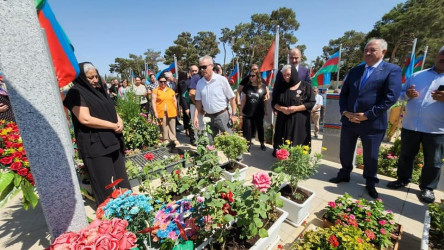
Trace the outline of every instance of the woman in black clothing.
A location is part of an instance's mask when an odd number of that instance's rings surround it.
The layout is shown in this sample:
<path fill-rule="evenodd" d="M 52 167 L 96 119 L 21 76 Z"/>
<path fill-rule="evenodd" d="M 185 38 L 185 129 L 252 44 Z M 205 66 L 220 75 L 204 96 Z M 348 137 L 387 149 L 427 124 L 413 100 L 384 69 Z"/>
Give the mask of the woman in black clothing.
<path fill-rule="evenodd" d="M 118 179 L 124 179 L 115 187 L 130 188 L 124 162 L 124 149 L 122 132 L 123 128 L 123 124 L 122 120 L 116 112 L 113 102 L 106 91 L 106 87 L 102 82 L 96 68 L 90 63 L 79 63 L 80 75 L 73 81 L 74 86 L 69 90 L 63 103 L 71 112 L 75 135 L 79 152 L 90 176 L 92 187 L 96 201 L 98 205 L 104 201 L 111 193 L 112 189 L 104 189 L 107 185 Z"/>
<path fill-rule="evenodd" d="M 276 120 L 273 148 L 274 146 L 273 156 L 275 156 L 276 151 L 285 140 L 289 140 L 293 146 L 300 145 L 310 145 L 311 141 L 310 124 L 310 111 L 315 104 L 315 96 L 313 93 L 311 85 L 299 80 L 298 73 L 295 67 L 290 65 L 285 65 L 277 75 L 275 86 L 278 88 L 273 89 L 272 100 L 272 108 L 278 112 Z"/>
<path fill-rule="evenodd" d="M 0 79 L 0 120 L 4 120 L 8 122 L 14 122 L 15 124 L 15 119 L 14 114 L 12 110 L 11 103 L 9 99 L 9 97 L 7 93 L 3 88 L 3 83 Z"/>
<path fill-rule="evenodd" d="M 249 77 L 249 81 L 247 85 L 242 89 L 243 95 L 241 101 L 241 108 L 243 115 L 243 135 L 249 143 L 248 150 L 249 152 L 251 144 L 251 139 L 255 130 L 255 128 L 258 133 L 258 138 L 261 144 L 261 150 L 265 151 L 266 149 L 264 142 L 264 129 L 263 124 L 264 116 L 266 112 L 265 97 L 267 93 L 265 84 L 262 83 L 262 81 L 259 71 L 255 72 L 250 72 Z"/>

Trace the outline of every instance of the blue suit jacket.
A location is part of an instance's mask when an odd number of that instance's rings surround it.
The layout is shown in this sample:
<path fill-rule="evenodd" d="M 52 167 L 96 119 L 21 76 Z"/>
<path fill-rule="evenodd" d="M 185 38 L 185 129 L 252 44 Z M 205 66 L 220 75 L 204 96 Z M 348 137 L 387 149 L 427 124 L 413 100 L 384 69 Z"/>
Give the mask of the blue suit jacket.
<path fill-rule="evenodd" d="M 353 126 L 357 126 L 364 129 L 379 129 L 383 130 L 387 128 L 387 111 L 398 99 L 401 89 L 401 68 L 396 65 L 382 61 L 369 77 L 362 89 L 358 89 L 365 69 L 365 65 L 361 65 L 351 69 L 348 74 L 341 89 L 339 102 L 341 115 L 345 111 L 357 113 L 363 112 L 368 119 L 358 124 L 350 122 L 345 116 L 342 116 L 341 121 L 344 125 Z"/>
<path fill-rule="evenodd" d="M 299 79 L 302 81 L 304 81 L 311 84 L 311 79 L 309 75 L 309 70 L 305 67 L 301 65 L 299 65 L 298 74 Z"/>

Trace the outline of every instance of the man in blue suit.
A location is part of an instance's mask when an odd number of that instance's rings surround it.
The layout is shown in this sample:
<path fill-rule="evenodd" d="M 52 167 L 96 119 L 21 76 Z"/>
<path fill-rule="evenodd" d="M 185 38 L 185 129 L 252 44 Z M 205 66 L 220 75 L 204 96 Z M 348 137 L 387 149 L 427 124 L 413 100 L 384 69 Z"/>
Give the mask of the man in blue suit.
<path fill-rule="evenodd" d="M 353 168 L 353 157 L 358 137 L 360 137 L 363 145 L 364 177 L 366 180 L 366 190 L 371 197 L 377 199 L 378 193 L 375 188 L 375 184 L 379 182 L 377 175 L 378 154 L 380 145 L 383 139 L 387 125 L 387 111 L 398 99 L 401 89 L 401 69 L 399 66 L 382 61 L 387 49 L 387 42 L 382 39 L 372 39 L 366 45 L 364 51 L 364 60 L 367 65 L 361 65 L 351 69 L 346 78 L 342 87 L 339 100 L 342 126 L 340 144 L 340 159 L 342 167 L 335 178 L 329 180 L 334 183 L 349 182 L 350 178 L 350 174 Z"/>

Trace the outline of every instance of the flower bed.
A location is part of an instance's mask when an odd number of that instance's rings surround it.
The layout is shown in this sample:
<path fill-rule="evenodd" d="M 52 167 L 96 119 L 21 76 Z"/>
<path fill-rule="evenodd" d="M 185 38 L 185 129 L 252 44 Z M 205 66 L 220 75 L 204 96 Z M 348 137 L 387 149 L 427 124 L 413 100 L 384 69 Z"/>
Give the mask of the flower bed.
<path fill-rule="evenodd" d="M 347 194 L 343 196 L 339 197 L 334 201 L 329 202 L 326 208 L 327 211 L 323 218 L 332 224 L 325 226 L 336 225 L 359 227 L 367 236 L 375 246 L 384 248 L 393 245 L 392 239 L 399 240 L 401 237 L 402 231 L 402 227 L 395 225 L 393 213 L 389 210 L 385 210 L 384 206 L 381 199 L 377 199 L 376 201 L 370 201 L 363 199 L 353 201 L 351 196 Z M 399 229 L 398 235 L 393 234 L 396 230 L 398 227 Z"/>
<path fill-rule="evenodd" d="M 30 206 L 33 208 L 38 204 L 38 197 L 35 192 L 34 179 L 29 166 L 29 162 L 21 139 L 19 130 L 17 126 L 14 122 L 7 122 L 4 120 L 0 120 L 0 208 L 4 205 L 17 194 L 21 191 L 23 194 L 23 207 L 27 210 Z"/>

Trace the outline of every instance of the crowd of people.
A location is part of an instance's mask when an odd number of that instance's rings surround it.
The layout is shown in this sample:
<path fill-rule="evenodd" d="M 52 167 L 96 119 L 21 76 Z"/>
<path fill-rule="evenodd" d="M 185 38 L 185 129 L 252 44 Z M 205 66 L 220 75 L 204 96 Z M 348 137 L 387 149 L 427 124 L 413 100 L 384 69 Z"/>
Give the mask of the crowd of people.
<path fill-rule="evenodd" d="M 121 135 L 123 125 L 115 110 L 115 102 L 118 98 L 125 99 L 130 90 L 138 97 L 141 111 L 159 120 L 162 139 L 179 146 L 176 133 L 180 115 L 191 144 L 195 144 L 197 132 L 207 126 L 211 127 L 210 141 L 220 132 L 232 133 L 232 125 L 241 119 L 243 136 L 247 139 L 249 152 L 252 139 L 257 136 L 261 150 L 266 151 L 264 132 L 264 117 L 273 111 L 275 118 L 272 156 L 276 157 L 276 152 L 285 141 L 290 141 L 293 146 L 300 145 L 311 146 L 312 138 L 311 123 L 314 123 L 314 138 L 318 138 L 320 131 L 319 121 L 325 108 L 323 99 L 318 88 L 312 86 L 308 69 L 301 64 L 301 51 L 296 48 L 289 51 L 289 64 L 280 68 L 271 91 L 261 77 L 258 65 L 252 64 L 248 73 L 239 84 L 237 91 L 233 91 L 220 65 L 214 62 L 212 57 L 204 56 L 199 59 L 198 64 L 190 66 L 188 71 L 179 71 L 176 78 L 171 72 L 164 72 L 157 79 L 153 73 L 147 78 L 135 77 L 133 86 L 126 80 L 113 79 L 108 87 L 101 80 L 96 69 L 90 63 L 80 64 L 81 72 L 63 103 L 74 114 L 73 120 L 80 152 L 91 175 L 93 187 L 104 186 L 101 179 L 109 181 L 109 175 L 119 178 L 125 177 L 122 152 Z M 366 190 L 371 197 L 378 198 L 377 185 L 378 152 L 387 127 L 387 110 L 400 98 L 407 101 L 407 109 L 402 131 L 402 145 L 398 171 L 398 180 L 388 184 L 388 188 L 399 188 L 405 186 L 411 181 L 413 158 L 422 142 L 425 160 L 420 184 L 421 192 L 420 198 L 425 202 L 432 202 L 439 179 L 444 147 L 444 69 L 444 47 L 440 49 L 433 67 L 415 74 L 405 84 L 406 89 L 401 90 L 401 70 L 399 66 L 383 61 L 387 48 L 387 42 L 382 39 L 373 39 L 365 45 L 364 56 L 365 64 L 352 68 L 345 78 L 339 97 L 342 127 L 340 141 L 340 159 L 342 167 L 336 176 L 329 181 L 334 183 L 349 182 L 358 137 L 362 140 L 364 167 L 363 176 L 366 180 Z M 106 170 L 96 167 L 105 163 L 114 167 Z M 93 171 L 108 172 L 103 176 L 95 175 Z M 94 145 L 101 140 L 102 148 Z M 82 136 L 94 132 L 95 136 Z M 120 186 L 128 186 L 125 181 Z M 108 195 L 102 191 L 101 197 Z"/>

